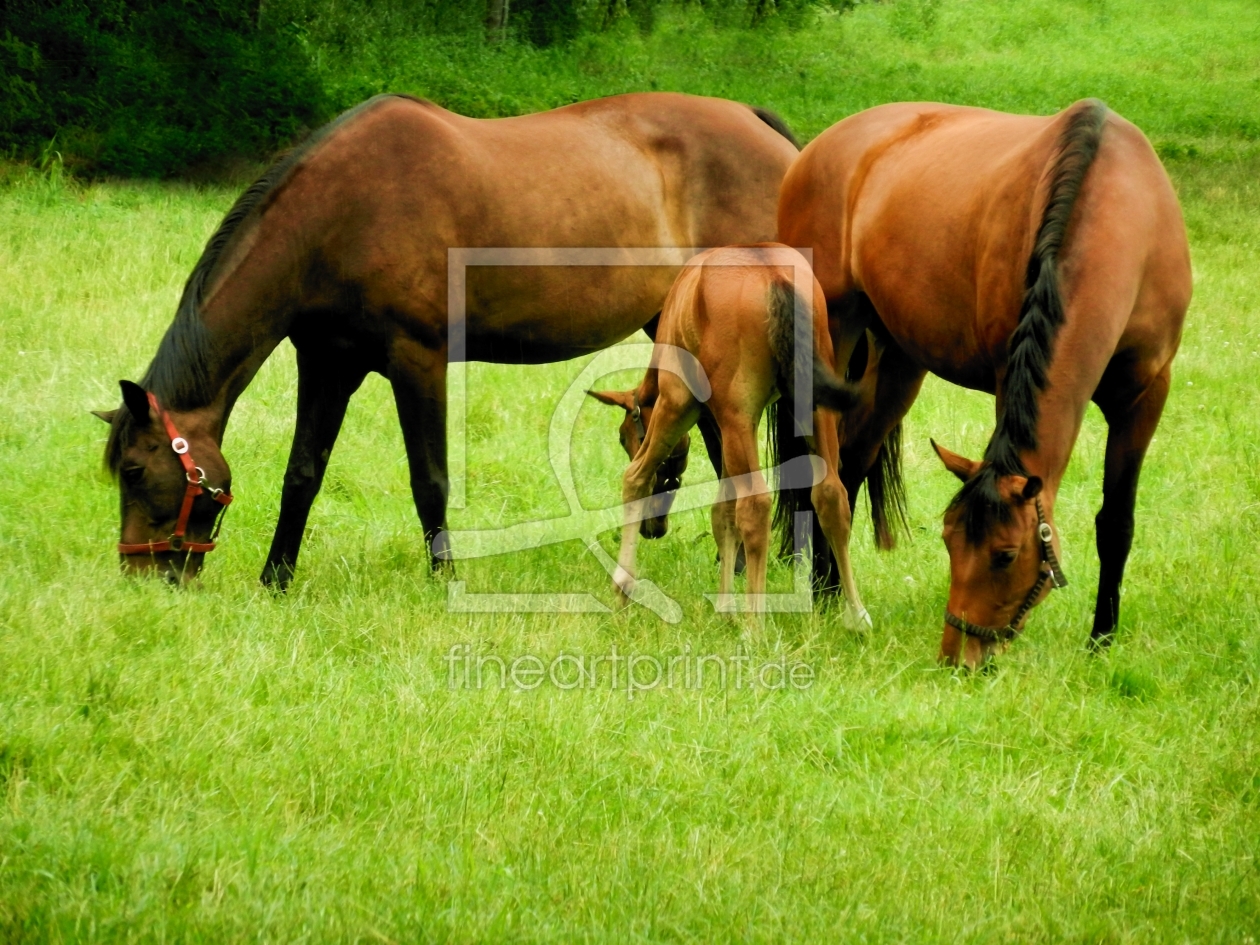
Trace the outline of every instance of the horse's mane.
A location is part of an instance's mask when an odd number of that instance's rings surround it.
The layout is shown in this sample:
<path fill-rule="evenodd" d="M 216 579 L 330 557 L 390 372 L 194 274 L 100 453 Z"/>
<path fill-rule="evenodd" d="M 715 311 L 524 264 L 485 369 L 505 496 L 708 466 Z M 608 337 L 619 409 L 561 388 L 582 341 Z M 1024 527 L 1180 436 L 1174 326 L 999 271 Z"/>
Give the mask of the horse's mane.
<path fill-rule="evenodd" d="M 310 135 L 306 140 L 284 153 L 238 197 L 209 240 L 185 284 L 175 317 L 163 337 L 156 353 L 140 383 L 145 390 L 153 392 L 163 406 L 178 410 L 195 409 L 209 402 L 215 393 L 211 388 L 211 372 L 216 353 L 214 343 L 202 317 L 201 308 L 207 289 L 225 252 L 251 215 L 261 215 L 284 187 L 298 165 L 337 128 L 386 99 L 411 97 L 386 94 L 376 96 L 342 114 Z M 125 406 L 115 414 L 106 448 L 106 467 L 116 473 L 121 460 L 122 445 L 130 440 L 132 418 Z"/>
<path fill-rule="evenodd" d="M 768 109 L 750 106 L 755 115 L 763 122 L 793 145 L 799 151 L 801 147 L 800 143 L 785 121 L 776 113 Z"/>
<path fill-rule="evenodd" d="M 1087 173 L 1097 153 L 1107 113 L 1106 105 L 1090 98 L 1071 108 L 1059 140 L 1057 155 L 1049 170 L 1049 194 L 1026 271 L 1025 292 L 1017 327 L 1010 337 L 1001 411 L 979 472 L 964 484 L 949 508 L 962 507 L 968 540 L 980 542 L 994 521 L 1008 521 L 1011 512 L 996 487 L 1003 476 L 1028 474 L 1020 455 L 1038 448 L 1039 398 L 1047 385 L 1055 338 L 1064 318 L 1063 301 L 1059 291 L 1057 259 L 1071 214 Z"/>

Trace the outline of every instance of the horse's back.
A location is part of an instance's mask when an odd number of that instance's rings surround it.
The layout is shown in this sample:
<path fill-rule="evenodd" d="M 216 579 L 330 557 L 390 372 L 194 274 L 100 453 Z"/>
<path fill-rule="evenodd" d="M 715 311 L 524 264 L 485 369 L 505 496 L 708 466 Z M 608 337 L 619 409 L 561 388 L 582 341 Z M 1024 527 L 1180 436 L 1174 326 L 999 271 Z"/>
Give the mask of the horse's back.
<path fill-rule="evenodd" d="M 377 190 L 395 180 L 449 203 L 457 223 L 472 239 L 463 245 L 643 245 L 709 245 L 772 238 L 779 185 L 797 150 L 745 105 L 729 101 L 671 93 L 634 93 L 579 103 L 546 112 L 501 119 L 469 119 L 423 101 L 400 96 L 378 102 L 339 131 L 365 183 Z M 489 205 L 512 207 L 512 213 L 485 213 Z M 661 231 L 662 208 L 669 228 Z"/>
<path fill-rule="evenodd" d="M 756 387 L 773 386 L 774 366 L 769 337 L 769 325 L 772 285 L 778 284 L 795 288 L 808 302 L 808 315 L 813 319 L 817 341 L 827 343 L 825 301 L 806 259 L 797 250 L 780 243 L 760 243 L 713 248 L 695 257 L 680 274 L 669 294 L 658 330 L 657 343 L 676 345 L 692 352 L 711 375 L 716 386 L 731 385 L 741 374 Z"/>
<path fill-rule="evenodd" d="M 311 149 L 285 187 L 297 196 L 287 209 L 293 224 L 306 227 L 306 242 L 318 246 L 329 297 L 351 285 L 368 311 L 391 313 L 391 321 L 436 338 L 444 334 L 447 301 L 446 270 L 449 247 L 667 248 L 681 266 L 689 247 L 754 241 L 773 236 L 779 184 L 796 148 L 743 104 L 668 93 L 643 93 L 581 103 L 540 114 L 489 120 L 465 118 L 425 102 L 400 96 L 374 99 L 335 124 Z M 668 268 L 600 265 L 575 270 L 565 266 L 485 266 L 469 271 L 466 298 L 469 356 L 488 360 L 554 360 L 602 348 L 631 334 L 657 312 L 674 274 Z"/>
<path fill-rule="evenodd" d="M 871 109 L 838 123 L 809 144 L 784 181 L 780 206 L 780 234 L 787 242 L 814 247 L 816 271 L 829 299 L 857 289 L 869 295 L 883 321 L 918 362 L 958 383 L 992 389 L 994 355 L 1000 356 L 1020 310 L 1028 262 L 1046 203 L 1054 165 L 1068 124 L 1085 102 L 1048 117 L 1013 115 L 981 109 L 921 103 L 898 103 Z M 1164 298 L 1188 297 L 1188 268 L 1180 264 L 1186 242 L 1176 200 L 1164 170 L 1140 130 L 1108 112 L 1096 161 L 1085 177 L 1064 251 L 1065 292 L 1086 255 L 1090 265 L 1102 258 L 1115 295 L 1139 294 L 1155 284 Z M 1170 319 L 1165 311 L 1160 329 L 1168 336 Z M 1105 242 L 1112 248 L 1104 255 L 1096 249 Z"/>

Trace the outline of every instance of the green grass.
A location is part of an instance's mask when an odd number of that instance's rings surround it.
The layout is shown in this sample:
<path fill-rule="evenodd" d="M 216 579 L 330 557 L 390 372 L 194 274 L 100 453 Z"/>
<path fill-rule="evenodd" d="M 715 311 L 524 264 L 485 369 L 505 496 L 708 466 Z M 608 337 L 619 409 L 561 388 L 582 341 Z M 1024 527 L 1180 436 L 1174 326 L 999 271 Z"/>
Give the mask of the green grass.
<path fill-rule="evenodd" d="M 354 402 L 311 523 L 295 588 L 275 598 L 255 583 L 271 536 L 295 403 L 292 349 L 280 348 L 239 404 L 225 443 L 238 497 L 200 588 L 180 592 L 116 575 L 117 490 L 99 469 L 104 427 L 86 411 L 117 403 L 116 378 L 139 376 L 172 314 L 182 281 L 234 193 L 179 185 L 108 183 L 86 187 L 13 169 L 0 194 L 0 941 L 859 940 L 1252 941 L 1260 931 L 1260 398 L 1260 335 L 1260 160 L 1245 122 L 1259 116 L 1255 24 L 1243 5 L 1155 6 L 957 3 L 875 6 L 781 41 L 811 48 L 828 94 L 795 93 L 783 58 L 688 61 L 703 42 L 687 35 L 626 39 L 625 55 L 685 79 L 730 71 L 731 95 L 761 87 L 794 124 L 813 133 L 856 106 L 916 95 L 1045 110 L 1098 91 L 1165 142 L 1191 230 L 1197 288 L 1168 406 L 1145 470 L 1118 644 L 1105 658 L 1084 654 L 1097 572 L 1091 520 L 1099 502 L 1104 425 L 1091 410 L 1056 507 L 1071 585 L 1036 610 L 1029 631 L 987 676 L 958 676 L 933 664 L 948 574 L 938 520 L 955 483 L 929 452 L 927 436 L 975 456 L 992 428 L 991 399 L 930 380 L 906 424 L 912 536 L 894 553 L 875 554 L 860 520 L 855 569 L 877 626 L 864 637 L 843 630 L 836 614 L 775 616 L 751 655 L 807 661 L 818 677 L 808 690 L 571 691 L 449 690 L 444 656 L 455 642 L 500 655 L 736 653 L 739 627 L 709 614 L 700 594 L 716 589 L 706 512 L 681 514 L 669 538 L 641 545 L 641 569 L 684 604 L 685 621 L 671 627 L 638 610 L 615 616 L 448 615 L 444 587 L 427 577 L 388 385 L 372 378 Z M 546 466 L 546 422 L 575 365 L 473 368 L 469 505 L 452 523 L 480 528 L 563 511 L 562 497 Z M 591 591 L 610 601 L 605 574 L 579 546 L 562 546 L 462 566 L 470 591 Z M 622 465 L 610 410 L 584 406 L 575 441 L 578 485 L 590 506 L 613 502 Z"/>
<path fill-rule="evenodd" d="M 1052 113 L 1083 97 L 1097 96 L 1144 128 L 1166 155 L 1252 149 L 1260 136 L 1260 18 L 1249 0 L 899 0 L 893 3 L 863 3 L 850 13 L 820 15 L 806 29 L 714 30 L 703 17 L 676 10 L 662 14 L 654 31 L 643 36 L 626 21 L 614 32 L 582 36 L 572 46 L 541 49 L 511 43 L 498 48 L 450 37 L 381 35 L 377 25 L 364 21 L 360 34 L 312 37 L 321 78 L 335 101 L 345 108 L 375 92 L 394 91 L 423 95 L 464 114 L 489 117 L 546 109 L 596 96 L 651 89 L 711 94 L 780 110 L 803 138 L 811 138 L 842 116 L 891 100 L 949 101 L 1028 113 Z"/>

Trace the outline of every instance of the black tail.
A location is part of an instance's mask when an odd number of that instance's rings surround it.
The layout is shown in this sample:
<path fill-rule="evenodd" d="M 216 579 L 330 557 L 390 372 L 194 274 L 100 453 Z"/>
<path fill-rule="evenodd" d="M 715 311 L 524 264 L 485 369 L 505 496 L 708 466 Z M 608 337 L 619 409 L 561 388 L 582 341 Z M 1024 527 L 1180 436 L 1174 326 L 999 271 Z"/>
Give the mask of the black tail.
<path fill-rule="evenodd" d="M 807 301 L 800 299 L 804 318 L 796 318 L 797 296 L 793 284 L 775 279 L 768 290 L 768 338 L 775 362 L 776 382 L 781 396 L 768 409 L 769 445 L 768 452 L 771 465 L 778 466 L 792 459 L 809 454 L 807 444 L 799 432 L 795 418 L 797 378 L 809 378 L 815 405 L 839 411 L 849 409 L 861 399 L 855 387 L 839 378 L 813 347 L 814 317 Z M 779 531 L 781 554 L 789 555 L 794 551 L 793 528 L 795 512 L 812 510 L 809 488 L 785 488 L 785 483 L 778 483 L 774 527 Z M 799 343 L 813 349 L 812 367 L 807 373 L 803 365 L 799 371 L 794 358 Z"/>
<path fill-rule="evenodd" d="M 885 550 L 895 547 L 897 530 L 908 530 L 904 484 L 901 472 L 901 452 L 902 426 L 900 421 L 888 434 L 882 444 L 875 463 L 867 475 L 866 482 L 875 541 L 878 548 Z"/>

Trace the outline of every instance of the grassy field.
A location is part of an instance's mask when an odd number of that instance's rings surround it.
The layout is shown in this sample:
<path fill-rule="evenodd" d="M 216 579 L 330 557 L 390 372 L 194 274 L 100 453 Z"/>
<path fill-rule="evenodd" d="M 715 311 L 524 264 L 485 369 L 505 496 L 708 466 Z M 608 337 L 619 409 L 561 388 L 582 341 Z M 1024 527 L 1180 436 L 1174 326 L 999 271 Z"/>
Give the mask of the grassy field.
<path fill-rule="evenodd" d="M 468 80 L 534 105 L 530 68 L 579 97 L 624 82 L 759 98 L 808 133 L 875 101 L 925 96 L 1043 112 L 1095 93 L 1144 126 L 1166 155 L 1190 224 L 1197 287 L 1169 403 L 1145 470 L 1118 644 L 1105 658 L 1084 653 L 1097 572 L 1092 519 L 1099 503 L 1104 425 L 1091 410 L 1056 507 L 1071 587 L 1052 596 L 993 674 L 966 677 L 934 665 L 948 571 L 938 520 L 955 483 L 929 452 L 927 436 L 977 456 L 992 425 L 992 400 L 930 380 L 906 424 L 912 535 L 889 555 L 872 550 L 863 513 L 854 561 L 875 630 L 855 636 L 833 614 L 776 616 L 746 655 L 809 664 L 816 678 L 808 688 L 662 687 L 630 697 L 625 688 L 451 688 L 446 656 L 454 644 L 501 656 L 739 654 L 740 630 L 702 600 L 717 585 L 706 511 L 680 514 L 666 540 L 641 544 L 641 569 L 684 605 L 684 621 L 671 626 L 638 609 L 619 615 L 453 615 L 420 557 L 403 451 L 386 383 L 371 378 L 352 405 L 289 595 L 274 597 L 256 583 L 272 532 L 295 403 L 292 349 L 279 349 L 238 405 L 225 445 L 238 497 L 200 587 L 180 592 L 116 575 L 117 491 L 99 468 L 105 428 L 86 411 L 116 404 L 116 379 L 141 375 L 204 241 L 234 197 L 232 189 L 129 183 L 78 184 L 10 167 L 0 198 L 0 941 L 308 941 L 660 940 L 1253 942 L 1260 933 L 1260 339 L 1260 25 L 1250 4 L 999 3 L 899 0 L 768 40 L 702 36 L 668 31 L 560 52 L 505 51 Z M 453 514 L 456 527 L 491 527 L 565 511 L 546 457 L 549 414 L 580 364 L 472 367 L 468 509 Z M 578 544 L 465 563 L 469 591 L 591 591 L 610 602 L 605 572 Z M 577 484 L 588 506 L 612 504 L 623 465 L 611 410 L 584 406 L 573 441 Z M 430 61 L 381 80 L 417 91 Z M 787 590 L 791 574 L 777 565 L 771 590 Z M 688 479 L 713 478 L 697 457 Z"/>

